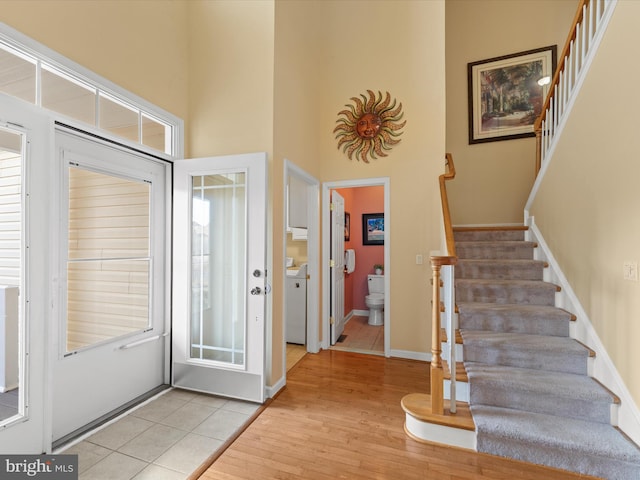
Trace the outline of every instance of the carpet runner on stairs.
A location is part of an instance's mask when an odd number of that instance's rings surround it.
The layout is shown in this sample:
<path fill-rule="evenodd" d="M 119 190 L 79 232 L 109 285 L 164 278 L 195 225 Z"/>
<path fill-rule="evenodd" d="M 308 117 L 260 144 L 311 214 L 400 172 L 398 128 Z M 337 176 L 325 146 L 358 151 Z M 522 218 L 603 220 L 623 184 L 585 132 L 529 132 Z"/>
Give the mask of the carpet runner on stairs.
<path fill-rule="evenodd" d="M 574 318 L 569 312 L 555 307 L 556 286 L 543 281 L 544 263 L 534 259 L 535 244 L 524 240 L 524 228 L 498 229 L 455 229 L 456 249 L 459 259 L 456 269 L 456 297 L 465 366 L 469 380 L 470 407 L 477 427 L 477 445 L 478 451 L 558 468 L 613 480 L 640 480 L 640 449 L 611 424 L 611 407 L 620 400 L 588 375 L 588 359 L 594 352 L 569 337 L 569 325 Z"/>

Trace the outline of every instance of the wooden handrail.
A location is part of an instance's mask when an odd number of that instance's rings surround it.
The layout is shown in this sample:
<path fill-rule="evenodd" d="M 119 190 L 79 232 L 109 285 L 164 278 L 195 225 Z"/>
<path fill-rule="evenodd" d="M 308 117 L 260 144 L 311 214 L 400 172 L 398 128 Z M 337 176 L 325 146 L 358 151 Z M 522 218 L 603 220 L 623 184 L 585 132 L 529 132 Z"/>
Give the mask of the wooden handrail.
<path fill-rule="evenodd" d="M 432 344 L 431 348 L 432 358 L 430 368 L 430 382 L 431 404 L 432 413 L 442 415 L 444 411 L 444 374 L 442 360 L 440 313 L 440 294 L 441 282 L 440 275 L 441 267 L 445 265 L 455 265 L 457 261 L 453 232 L 446 188 L 446 181 L 455 178 L 455 168 L 451 154 L 447 153 L 446 160 L 447 172 L 439 176 L 441 198 L 447 253 L 448 255 L 430 257 L 433 275 L 432 282 Z"/>
<path fill-rule="evenodd" d="M 575 16 L 567 39 L 558 61 L 557 67 L 551 82 L 549 88 L 540 116 L 536 120 L 534 124 L 534 131 L 541 129 L 541 126 L 546 116 L 546 111 L 549 106 L 559 82 L 560 73 L 564 70 L 565 61 L 569 53 L 571 47 L 571 43 L 576 39 L 578 24 L 582 22 L 584 9 L 584 6 L 588 6 L 590 0 L 580 0 L 577 11 Z"/>
<path fill-rule="evenodd" d="M 546 113 L 550 106 L 559 84 L 560 76 L 565 68 L 565 62 L 570 52 L 571 46 L 577 36 L 578 26 L 582 22 L 584 13 L 591 0 L 580 0 L 571 28 L 563 49 L 559 58 L 557 66 L 550 84 L 548 92 L 540 114 L 534 123 L 533 129 L 536 137 L 536 155 L 535 174 L 537 175 L 541 168 L 542 156 L 542 125 L 546 118 Z"/>
<path fill-rule="evenodd" d="M 454 239 L 449 206 L 446 186 L 445 182 L 454 178 L 455 178 L 456 173 L 452 155 L 448 152 L 445 156 L 446 160 L 447 172 L 439 176 L 439 181 L 442 207 L 445 233 L 447 252 L 449 256 L 456 256 Z"/>

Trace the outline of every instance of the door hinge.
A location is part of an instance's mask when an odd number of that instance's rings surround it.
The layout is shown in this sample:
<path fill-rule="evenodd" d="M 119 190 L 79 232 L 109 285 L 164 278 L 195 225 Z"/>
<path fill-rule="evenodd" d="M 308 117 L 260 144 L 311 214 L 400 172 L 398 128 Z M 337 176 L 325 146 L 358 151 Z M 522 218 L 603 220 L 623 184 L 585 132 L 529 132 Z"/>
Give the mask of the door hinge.
<path fill-rule="evenodd" d="M 334 211 L 336 206 L 336 204 L 332 202 L 330 204 L 330 211 Z"/>
<path fill-rule="evenodd" d="M 334 268 L 335 266 L 335 260 L 331 259 L 329 262 L 329 266 L 330 268 Z"/>
<path fill-rule="evenodd" d="M 335 323 L 335 318 L 332 316 L 330 316 L 330 325 L 334 325 Z"/>

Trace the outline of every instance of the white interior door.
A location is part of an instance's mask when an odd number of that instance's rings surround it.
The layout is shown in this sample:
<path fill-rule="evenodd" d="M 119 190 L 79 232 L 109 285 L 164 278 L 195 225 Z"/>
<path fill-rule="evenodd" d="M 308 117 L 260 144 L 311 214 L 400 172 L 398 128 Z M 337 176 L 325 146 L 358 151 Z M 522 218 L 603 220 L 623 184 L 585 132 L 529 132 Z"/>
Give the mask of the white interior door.
<path fill-rule="evenodd" d="M 167 382 L 165 357 L 167 328 L 165 302 L 166 276 L 165 271 L 167 227 L 167 182 L 168 164 L 110 143 L 58 128 L 56 132 L 56 153 L 59 176 L 58 201 L 52 203 L 59 219 L 58 275 L 54 276 L 53 283 L 58 292 L 56 305 L 57 329 L 52 336 L 54 348 L 53 391 L 53 441 L 61 440 Z"/>
<path fill-rule="evenodd" d="M 345 220 L 344 209 L 344 198 L 335 191 L 331 191 L 331 198 L 331 294 L 331 345 L 335 344 L 344 330 L 344 224 Z"/>
<path fill-rule="evenodd" d="M 174 164 L 173 345 L 172 384 L 178 387 L 263 403 L 265 394 L 264 364 L 265 348 L 265 293 L 269 292 L 266 278 L 266 153 L 257 153 L 179 161 Z"/>

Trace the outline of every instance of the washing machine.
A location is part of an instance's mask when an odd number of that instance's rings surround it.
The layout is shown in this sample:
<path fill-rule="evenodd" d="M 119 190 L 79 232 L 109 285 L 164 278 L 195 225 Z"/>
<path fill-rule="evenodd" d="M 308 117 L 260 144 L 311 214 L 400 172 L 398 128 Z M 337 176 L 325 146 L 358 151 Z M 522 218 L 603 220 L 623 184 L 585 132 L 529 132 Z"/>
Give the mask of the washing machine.
<path fill-rule="evenodd" d="M 307 271 L 306 264 L 302 264 L 298 269 L 293 268 L 287 269 L 287 275 L 285 281 L 286 290 L 285 329 L 285 338 L 287 343 L 300 344 L 304 345 L 306 341 L 307 279 Z"/>

